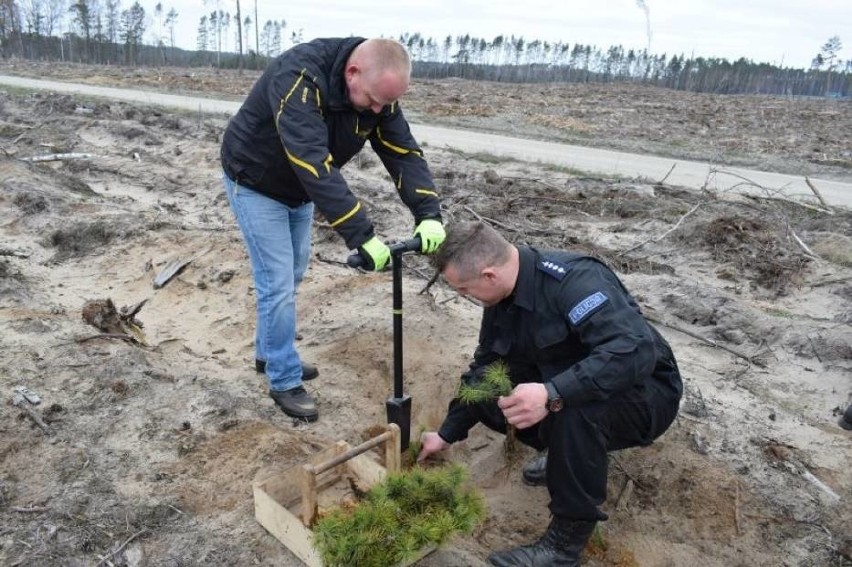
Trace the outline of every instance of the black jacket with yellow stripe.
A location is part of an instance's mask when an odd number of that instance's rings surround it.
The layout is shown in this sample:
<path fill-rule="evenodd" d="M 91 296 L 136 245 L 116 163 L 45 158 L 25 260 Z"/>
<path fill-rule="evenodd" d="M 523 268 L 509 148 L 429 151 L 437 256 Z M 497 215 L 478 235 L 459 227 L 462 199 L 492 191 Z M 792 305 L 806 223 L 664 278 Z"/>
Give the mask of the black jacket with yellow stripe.
<path fill-rule="evenodd" d="M 349 102 L 344 76 L 345 65 L 350 53 L 364 38 L 318 39 L 293 47 L 274 60 L 256 83 L 238 112 L 230 121 L 223 138 L 221 157 L 223 169 L 231 179 L 290 206 L 313 201 L 328 221 L 341 235 L 350 249 L 355 249 L 373 236 L 373 226 L 364 208 L 350 190 L 339 169 L 359 152 L 368 140 L 390 174 L 403 201 L 413 213 L 416 222 L 426 219 L 440 219 L 439 203 L 431 174 L 397 102 L 383 108 L 380 114 L 356 111 Z"/>

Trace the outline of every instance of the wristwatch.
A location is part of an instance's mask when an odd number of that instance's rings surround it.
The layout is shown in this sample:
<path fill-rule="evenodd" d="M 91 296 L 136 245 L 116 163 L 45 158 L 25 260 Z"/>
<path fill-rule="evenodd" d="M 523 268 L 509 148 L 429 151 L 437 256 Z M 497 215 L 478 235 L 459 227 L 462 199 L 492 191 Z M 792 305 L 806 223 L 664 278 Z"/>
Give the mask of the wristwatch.
<path fill-rule="evenodd" d="M 546 407 L 551 412 L 557 412 L 563 409 L 565 402 L 552 382 L 545 382 L 544 385 L 547 391 L 548 397 Z"/>

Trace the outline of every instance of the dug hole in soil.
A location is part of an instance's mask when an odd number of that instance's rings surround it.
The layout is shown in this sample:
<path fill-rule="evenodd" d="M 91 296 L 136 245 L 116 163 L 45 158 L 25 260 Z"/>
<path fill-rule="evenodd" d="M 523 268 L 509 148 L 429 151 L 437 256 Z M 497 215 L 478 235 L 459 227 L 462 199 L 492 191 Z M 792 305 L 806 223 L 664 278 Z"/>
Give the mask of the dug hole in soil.
<path fill-rule="evenodd" d="M 218 152 L 225 119 L 46 93 L 0 94 L 0 181 L 0 320 L 3 342 L 0 371 L 0 565 L 299 565 L 298 559 L 254 521 L 251 485 L 256 478 L 303 463 L 307 456 L 340 440 L 358 445 L 385 417 L 384 402 L 392 390 L 391 274 L 359 274 L 345 266 L 346 247 L 318 214 L 315 225 L 312 263 L 298 297 L 301 356 L 320 366 L 321 377 L 306 384 L 319 401 L 320 420 L 311 426 L 287 419 L 267 396 L 265 379 L 253 371 L 254 297 L 248 259 L 221 187 Z M 769 199 L 692 192 L 654 182 L 593 178 L 532 164 L 426 148 L 448 221 L 484 219 L 515 242 L 594 253 L 614 267 L 675 350 L 684 376 L 685 393 L 680 416 L 670 430 L 651 446 L 611 455 L 606 521 L 583 561 L 595 566 L 765 565 L 849 565 L 851 554 L 852 435 L 836 424 L 852 393 L 852 213 Z M 405 389 L 413 397 L 413 433 L 438 426 L 475 346 L 481 310 L 440 283 L 426 286 L 433 272 L 423 258 L 410 257 L 404 275 Z M 490 551 L 534 540 L 547 527 L 547 491 L 522 484 L 519 470 L 532 451 L 507 462 L 500 437 L 478 427 L 446 457 L 466 465 L 488 504 L 487 519 L 472 536 L 458 538 L 418 563 L 428 567 L 482 565 Z M 367 150 L 343 170 L 387 241 L 410 237 L 413 223 L 376 157 Z M 82 316 L 87 301 L 113 304 L 112 324 L 96 328 Z M 159 290 L 151 282 L 170 262 L 189 262 Z M 89 154 L 83 158 L 31 163 L 20 159 L 50 153 Z"/>

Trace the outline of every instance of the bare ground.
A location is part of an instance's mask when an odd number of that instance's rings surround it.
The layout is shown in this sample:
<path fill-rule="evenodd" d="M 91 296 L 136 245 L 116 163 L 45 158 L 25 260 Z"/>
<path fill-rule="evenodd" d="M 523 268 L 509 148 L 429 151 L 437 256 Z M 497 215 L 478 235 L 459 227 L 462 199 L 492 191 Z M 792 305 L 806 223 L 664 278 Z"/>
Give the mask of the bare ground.
<path fill-rule="evenodd" d="M 321 367 L 321 377 L 308 385 L 320 399 L 321 420 L 309 426 L 289 421 L 265 395 L 265 383 L 253 370 L 253 292 L 247 258 L 219 182 L 218 141 L 226 119 L 44 93 L 0 94 L 0 180 L 0 324 L 3 340 L 0 362 L 0 565 L 298 565 L 297 559 L 253 520 L 251 481 L 304 462 L 308 455 L 341 439 L 355 444 L 384 419 L 384 401 L 391 390 L 390 275 L 357 274 L 341 264 L 348 252 L 320 217 L 316 220 L 314 258 L 299 297 L 301 354 Z M 613 454 L 603 535 L 587 551 L 586 565 L 850 565 L 852 435 L 835 425 L 852 398 L 852 215 L 848 210 L 824 211 L 815 200 L 804 204 L 692 192 L 661 184 L 592 178 L 531 165 L 426 148 L 450 220 L 485 218 L 514 241 L 571 248 L 599 255 L 613 265 L 674 347 L 684 373 L 686 393 L 679 420 L 653 447 Z M 724 146 L 720 124 L 751 164 L 782 163 L 847 177 L 849 109 L 823 100 L 705 97 L 627 86 L 515 87 L 446 81 L 415 83 L 407 105 L 422 120 L 444 113 L 445 122 L 494 130 L 560 139 L 585 131 L 595 144 L 650 149 L 713 157 Z M 423 292 L 431 272 L 421 258 L 410 258 L 405 275 L 405 387 L 414 399 L 414 429 L 436 427 L 475 345 L 479 309 L 438 284 Z M 547 526 L 546 492 L 519 483 L 521 461 L 506 462 L 499 437 L 477 428 L 469 441 L 456 446 L 448 457 L 466 464 L 488 502 L 488 518 L 473 536 L 459 538 L 419 563 L 424 566 L 481 565 L 490 550 L 533 539 Z M 117 84 L 236 95 L 246 92 L 252 79 L 195 70 L 132 70 L 37 66 L 28 72 Z M 408 237 L 412 224 L 376 158 L 367 152 L 344 170 L 387 240 Z M 108 337 L 82 319 L 86 301 L 110 299 L 126 316 L 145 299 L 134 318 L 143 325 L 134 341 Z M 171 260 L 192 261 L 160 290 L 151 281 Z M 90 158 L 36 163 L 20 159 L 55 152 L 91 153 Z M 830 164 L 806 150 L 810 143 L 768 143 L 792 135 L 820 143 Z M 715 109 L 708 132 L 699 137 L 692 108 Z M 38 395 L 41 403 L 13 402 L 18 385 Z M 492 110 L 466 115 L 470 99 L 483 99 Z M 565 105 L 583 99 L 587 114 Z M 652 139 L 649 124 L 657 124 L 664 134 Z M 653 108 L 626 109 L 632 100 Z M 764 109 L 782 104 L 781 116 Z"/>
<path fill-rule="evenodd" d="M 407 114 L 415 121 L 544 140 L 599 147 L 771 171 L 845 180 L 852 179 L 852 150 L 847 134 L 852 130 L 852 105 L 847 101 L 813 97 L 699 94 L 631 84 L 512 84 L 446 79 L 415 79 L 403 102 Z M 259 74 L 256 70 L 235 71 L 206 68 L 124 68 L 11 60 L 0 61 L 0 72 L 28 77 L 75 81 L 100 86 L 125 87 L 242 100 Z"/>

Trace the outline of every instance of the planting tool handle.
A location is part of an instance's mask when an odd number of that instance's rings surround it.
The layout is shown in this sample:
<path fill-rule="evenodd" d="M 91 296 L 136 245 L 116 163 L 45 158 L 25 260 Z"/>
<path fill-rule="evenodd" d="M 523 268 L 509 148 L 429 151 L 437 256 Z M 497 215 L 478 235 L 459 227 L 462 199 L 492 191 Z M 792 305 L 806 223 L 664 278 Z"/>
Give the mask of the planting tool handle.
<path fill-rule="evenodd" d="M 310 465 L 313 474 L 318 475 L 355 457 L 385 442 L 386 458 L 386 469 L 390 472 L 398 472 L 399 468 L 399 462 L 397 458 L 389 458 L 390 454 L 398 455 L 400 451 L 399 447 L 400 429 L 397 424 L 389 423 L 385 432 L 364 442 L 357 446 L 351 448 L 329 460 L 319 464 L 314 465 Z"/>
<path fill-rule="evenodd" d="M 407 252 L 420 252 L 422 245 L 421 238 L 418 236 L 408 240 L 395 243 L 388 246 L 393 258 Z M 358 268 L 364 267 L 366 265 L 366 261 L 359 252 L 355 252 L 348 257 L 346 262 L 349 267 Z"/>
<path fill-rule="evenodd" d="M 415 237 L 405 241 L 395 243 L 389 246 L 392 255 L 397 254 L 401 254 L 407 252 L 420 252 L 422 247 L 422 242 L 420 236 L 415 236 Z"/>
<path fill-rule="evenodd" d="M 408 252 L 420 252 L 422 248 L 422 242 L 419 235 L 411 239 L 390 245 L 392 273 L 392 303 L 393 325 L 393 395 L 387 400 L 386 405 L 388 423 L 397 425 L 401 431 L 401 449 L 405 450 L 409 447 L 411 427 L 411 397 L 404 394 L 403 383 L 403 336 L 402 283 L 402 256 Z M 361 267 L 366 263 L 359 252 L 350 256 L 347 260 L 347 264 L 352 267 Z"/>

